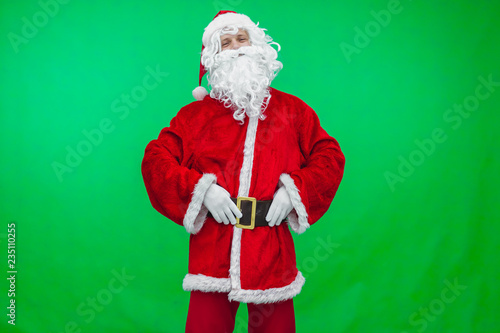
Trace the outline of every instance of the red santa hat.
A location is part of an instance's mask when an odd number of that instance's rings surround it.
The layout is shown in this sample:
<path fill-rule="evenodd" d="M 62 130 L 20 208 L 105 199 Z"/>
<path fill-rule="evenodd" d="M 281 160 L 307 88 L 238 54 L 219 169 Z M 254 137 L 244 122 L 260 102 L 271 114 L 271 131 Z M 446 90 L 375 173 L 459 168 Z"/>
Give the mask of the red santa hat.
<path fill-rule="evenodd" d="M 243 26 L 256 26 L 256 24 L 247 16 L 243 14 L 239 14 L 233 11 L 223 10 L 219 12 L 205 29 L 202 39 L 202 53 L 206 46 L 210 43 L 210 40 L 214 32 L 225 27 L 232 25 L 240 27 Z M 203 99 L 208 93 L 205 87 L 201 86 L 202 79 L 204 75 L 207 71 L 202 64 L 200 58 L 199 86 L 193 90 L 193 97 L 199 101 Z"/>

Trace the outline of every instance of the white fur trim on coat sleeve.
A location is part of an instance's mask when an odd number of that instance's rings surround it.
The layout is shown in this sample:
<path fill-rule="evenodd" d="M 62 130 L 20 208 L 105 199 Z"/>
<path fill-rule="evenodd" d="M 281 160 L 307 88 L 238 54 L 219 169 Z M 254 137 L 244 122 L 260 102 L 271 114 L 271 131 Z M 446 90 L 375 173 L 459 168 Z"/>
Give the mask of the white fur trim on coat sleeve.
<path fill-rule="evenodd" d="M 284 173 L 280 175 L 280 186 L 285 186 L 285 188 L 290 197 L 292 204 L 294 208 L 288 216 L 288 222 L 291 226 L 292 230 L 298 234 L 305 232 L 310 226 L 308 222 L 308 215 L 305 207 L 302 201 L 300 196 L 299 191 L 290 175 Z"/>
<path fill-rule="evenodd" d="M 231 289 L 231 283 L 229 278 L 218 278 L 202 275 L 204 274 L 187 274 L 183 281 L 183 289 L 186 291 L 190 291 L 197 290 L 205 292 L 229 292 Z"/>
<path fill-rule="evenodd" d="M 216 176 L 213 174 L 204 174 L 195 186 L 192 198 L 184 217 L 183 223 L 188 233 L 197 234 L 202 227 L 207 216 L 208 210 L 203 204 L 204 197 L 208 189 L 212 184 L 216 183 Z"/>
<path fill-rule="evenodd" d="M 299 270 L 295 280 L 290 284 L 284 287 L 278 288 L 272 288 L 264 290 L 232 289 L 227 298 L 231 301 L 236 301 L 246 303 L 253 303 L 257 304 L 266 303 L 275 303 L 290 299 L 294 297 L 301 292 L 302 287 L 305 283 L 305 279 Z"/>

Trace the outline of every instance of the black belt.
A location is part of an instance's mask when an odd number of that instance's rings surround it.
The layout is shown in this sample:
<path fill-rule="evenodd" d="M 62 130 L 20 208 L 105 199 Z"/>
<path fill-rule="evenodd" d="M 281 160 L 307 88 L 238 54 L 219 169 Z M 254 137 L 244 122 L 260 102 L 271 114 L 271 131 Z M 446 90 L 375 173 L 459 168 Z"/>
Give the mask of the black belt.
<path fill-rule="evenodd" d="M 273 200 L 259 201 L 252 197 L 240 197 L 236 198 L 230 198 L 235 203 L 242 213 L 242 218 L 236 218 L 237 222 L 235 226 L 240 228 L 247 229 L 253 229 L 256 227 L 268 226 L 268 223 L 265 218 L 268 212 Z M 210 211 L 207 215 L 207 217 L 213 217 Z"/>

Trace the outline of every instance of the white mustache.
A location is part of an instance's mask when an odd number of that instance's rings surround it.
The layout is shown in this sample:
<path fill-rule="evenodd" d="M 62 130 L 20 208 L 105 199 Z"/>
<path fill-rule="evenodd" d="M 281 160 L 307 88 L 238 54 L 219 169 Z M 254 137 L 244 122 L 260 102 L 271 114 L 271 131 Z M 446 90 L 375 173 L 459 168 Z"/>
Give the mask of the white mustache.
<path fill-rule="evenodd" d="M 222 62 L 228 60 L 235 59 L 241 56 L 251 56 L 249 57 L 261 56 L 261 54 L 257 48 L 258 47 L 252 46 L 243 46 L 235 50 L 226 50 L 216 55 L 216 62 Z"/>

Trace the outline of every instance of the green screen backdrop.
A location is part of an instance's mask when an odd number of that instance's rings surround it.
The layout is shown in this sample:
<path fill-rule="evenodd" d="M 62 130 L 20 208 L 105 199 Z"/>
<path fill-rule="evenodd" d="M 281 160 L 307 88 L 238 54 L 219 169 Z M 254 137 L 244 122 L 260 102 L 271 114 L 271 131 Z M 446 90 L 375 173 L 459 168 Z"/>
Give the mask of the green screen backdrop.
<path fill-rule="evenodd" d="M 294 300 L 298 332 L 345 332 L 408 333 L 412 332 L 500 333 L 499 191 L 500 5 L 497 1 L 364 0 L 360 1 L 260 1 L 240 0 L 203 1 L 126 1 L 29 0 L 0 3 L 0 152 L 1 156 L 0 245 L 2 273 L 0 331 L 29 333 L 106 332 L 183 332 L 190 294 L 182 290 L 182 279 L 186 273 L 189 236 L 184 229 L 163 217 L 150 206 L 139 169 L 145 147 L 183 106 L 193 101 L 191 90 L 197 86 L 202 31 L 220 9 L 231 9 L 247 14 L 281 44 L 280 59 L 285 67 L 273 83 L 274 88 L 296 95 L 315 109 L 324 128 L 338 140 L 346 156 L 345 175 L 335 199 L 326 215 L 303 235 L 294 235 L 298 266 L 307 279 L 303 290 Z M 246 332 L 246 305 L 240 305 L 235 332 Z M 15 326 L 7 322 L 15 310 Z"/>

